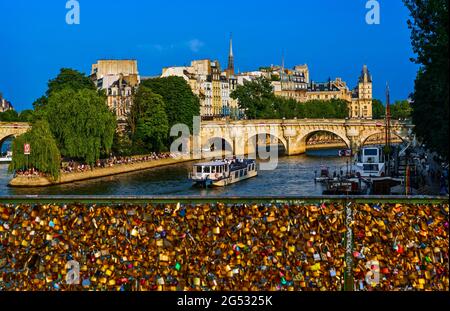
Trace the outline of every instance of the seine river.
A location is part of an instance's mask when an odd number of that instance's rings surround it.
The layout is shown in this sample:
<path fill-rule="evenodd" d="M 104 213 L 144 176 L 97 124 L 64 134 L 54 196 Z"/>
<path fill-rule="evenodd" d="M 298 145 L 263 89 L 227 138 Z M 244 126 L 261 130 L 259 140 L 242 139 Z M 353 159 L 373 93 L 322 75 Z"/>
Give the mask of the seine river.
<path fill-rule="evenodd" d="M 336 149 L 310 151 L 306 154 L 289 157 L 280 157 L 277 169 L 272 171 L 259 171 L 258 176 L 223 188 L 201 189 L 192 186 L 187 177 L 193 163 L 185 163 L 168 166 L 92 180 L 62 185 L 40 188 L 12 188 L 7 185 L 12 176 L 7 171 L 7 165 L 0 164 L 0 195 L 23 195 L 27 194 L 50 195 L 195 195 L 216 196 L 220 195 L 227 196 L 252 195 L 321 195 L 323 190 L 322 185 L 314 182 L 315 170 L 319 173 L 321 165 L 326 165 L 330 168 L 330 172 L 337 171 L 341 169 L 345 170 L 347 158 L 338 158 Z"/>

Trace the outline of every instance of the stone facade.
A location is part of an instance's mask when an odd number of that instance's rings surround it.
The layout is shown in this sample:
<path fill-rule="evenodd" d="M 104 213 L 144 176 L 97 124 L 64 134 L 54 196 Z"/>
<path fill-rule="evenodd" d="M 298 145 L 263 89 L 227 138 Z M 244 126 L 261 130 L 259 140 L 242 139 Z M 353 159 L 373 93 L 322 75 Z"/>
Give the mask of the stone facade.
<path fill-rule="evenodd" d="M 285 69 L 284 66 L 276 66 L 264 67 L 257 71 L 241 73 L 237 75 L 238 84 L 242 84 L 246 81 L 251 81 L 259 77 L 265 77 L 271 81 L 273 88 L 274 94 L 285 98 L 294 99 L 299 102 L 304 102 L 314 100 L 327 100 L 338 99 L 347 101 L 349 106 L 349 118 L 355 118 L 372 119 L 372 78 L 366 65 L 364 65 L 356 87 L 351 91 L 344 80 L 338 77 L 333 80 L 330 79 L 326 82 L 317 82 L 310 80 L 310 73 L 307 65 L 296 65 L 293 69 Z"/>
<path fill-rule="evenodd" d="M 193 93 L 199 97 L 200 101 L 200 114 L 203 119 L 237 118 L 239 114 L 238 109 L 237 101 L 231 98 L 231 93 L 236 87 L 238 82 L 235 76 L 228 76 L 231 70 L 222 71 L 219 61 L 215 60 L 203 59 L 205 60 L 196 60 L 192 61 L 190 66 L 170 67 L 163 68 L 161 77 L 176 76 L 184 78 L 189 85 Z"/>
<path fill-rule="evenodd" d="M 10 102 L 3 98 L 3 96 L 0 92 L 0 112 L 4 112 L 10 110 L 14 110 L 14 108 L 12 104 Z"/>
<path fill-rule="evenodd" d="M 358 86 L 353 90 L 351 104 L 349 108 L 351 118 L 364 118 L 371 119 L 372 115 L 373 91 L 372 78 L 366 65 L 364 65 L 360 76 L 358 82 Z"/>
<path fill-rule="evenodd" d="M 133 96 L 137 89 L 140 83 L 140 78 L 138 70 L 137 61 L 133 60 L 99 60 L 97 63 L 92 65 L 91 77 L 98 89 L 105 90 L 107 97 L 107 102 L 108 106 L 116 115 L 120 125 L 126 122 L 127 115 L 130 111 L 133 101 Z"/>

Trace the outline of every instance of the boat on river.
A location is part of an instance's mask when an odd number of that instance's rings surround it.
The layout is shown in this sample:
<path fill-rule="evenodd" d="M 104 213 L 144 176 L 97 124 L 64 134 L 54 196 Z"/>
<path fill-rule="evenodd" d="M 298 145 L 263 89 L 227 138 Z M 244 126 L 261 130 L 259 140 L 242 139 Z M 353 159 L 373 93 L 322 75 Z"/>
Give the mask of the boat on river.
<path fill-rule="evenodd" d="M 382 147 L 364 147 L 358 152 L 356 162 L 352 167 L 352 171 L 358 176 L 368 178 L 380 177 L 384 177 L 386 173 L 386 166 L 384 154 Z"/>
<path fill-rule="evenodd" d="M 351 157 L 352 155 L 352 150 L 350 149 L 342 149 L 338 151 L 338 155 L 341 157 Z"/>
<path fill-rule="evenodd" d="M 320 174 L 321 175 L 317 176 L 317 172 L 315 172 L 315 182 L 327 182 L 331 180 L 333 180 L 329 171 L 329 168 L 326 166 L 322 165 L 320 168 Z"/>
<path fill-rule="evenodd" d="M 328 181 L 326 184 L 326 188 L 323 192 L 324 195 L 363 195 L 368 194 L 369 188 L 369 183 L 365 180 L 361 178 L 344 178 L 336 180 Z"/>
<path fill-rule="evenodd" d="M 257 176 L 257 171 L 256 160 L 252 159 L 227 159 L 221 160 L 194 164 L 192 171 L 189 175 L 189 179 L 196 185 L 203 186 L 201 187 L 216 186 L 221 187 Z"/>
<path fill-rule="evenodd" d="M 9 150 L 6 154 L 6 155 L 0 157 L 0 164 L 10 163 L 12 160 L 12 152 L 10 151 Z"/>

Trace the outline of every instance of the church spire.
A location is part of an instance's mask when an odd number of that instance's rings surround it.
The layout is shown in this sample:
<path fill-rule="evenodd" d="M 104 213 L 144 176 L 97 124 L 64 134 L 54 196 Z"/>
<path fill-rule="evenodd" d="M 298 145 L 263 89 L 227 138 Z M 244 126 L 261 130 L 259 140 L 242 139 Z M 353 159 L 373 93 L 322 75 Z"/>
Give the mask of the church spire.
<path fill-rule="evenodd" d="M 227 70 L 228 76 L 229 77 L 233 76 L 235 74 L 234 65 L 234 59 L 232 43 L 232 34 L 230 34 L 229 54 L 228 59 L 228 66 Z"/>

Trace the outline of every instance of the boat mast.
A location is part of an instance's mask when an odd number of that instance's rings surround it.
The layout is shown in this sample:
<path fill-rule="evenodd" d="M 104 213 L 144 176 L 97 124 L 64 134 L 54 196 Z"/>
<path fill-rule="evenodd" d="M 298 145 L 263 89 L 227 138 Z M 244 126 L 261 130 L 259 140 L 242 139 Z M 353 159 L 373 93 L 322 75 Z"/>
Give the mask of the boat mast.
<path fill-rule="evenodd" d="M 386 103 L 385 124 L 385 146 L 386 166 L 387 164 L 386 170 L 386 174 L 390 176 L 390 153 L 391 149 L 390 144 L 391 139 L 390 138 L 390 123 L 391 119 L 390 110 L 390 94 L 389 85 L 387 82 L 386 87 Z"/>

